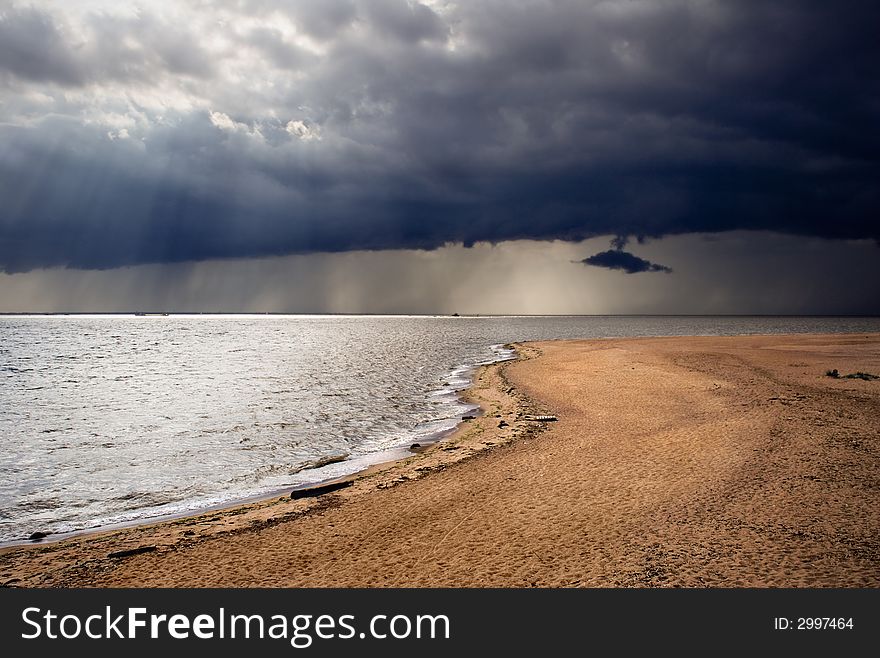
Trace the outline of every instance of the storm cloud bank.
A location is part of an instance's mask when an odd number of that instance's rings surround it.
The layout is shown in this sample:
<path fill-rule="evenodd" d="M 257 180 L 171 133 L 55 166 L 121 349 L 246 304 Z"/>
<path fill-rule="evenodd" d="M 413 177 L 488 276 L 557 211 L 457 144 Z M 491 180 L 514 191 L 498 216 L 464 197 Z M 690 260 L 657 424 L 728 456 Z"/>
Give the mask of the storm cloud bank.
<path fill-rule="evenodd" d="M 878 215 L 880 76 L 880 5 L 874 2 L 664 0 L 416 2 L 401 0 L 208 0 L 201 2 L 0 3 L 0 269 L 9 273 L 54 266 L 99 269 L 136 264 L 352 250 L 407 249 L 524 239 L 573 241 L 603 235 L 655 237 L 746 229 L 831 238 L 880 238 Z"/>

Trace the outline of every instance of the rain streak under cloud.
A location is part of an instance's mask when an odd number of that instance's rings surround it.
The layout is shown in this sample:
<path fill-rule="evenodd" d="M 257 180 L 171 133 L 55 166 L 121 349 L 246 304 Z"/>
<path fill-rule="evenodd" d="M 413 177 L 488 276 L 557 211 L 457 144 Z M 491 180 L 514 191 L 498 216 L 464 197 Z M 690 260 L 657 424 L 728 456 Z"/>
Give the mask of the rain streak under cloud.
<path fill-rule="evenodd" d="M 561 261 L 557 290 L 606 270 L 640 281 L 669 279 L 663 286 L 685 290 L 702 253 L 739 254 L 723 268 L 728 283 L 742 270 L 768 271 L 774 262 L 786 264 L 785 280 L 831 279 L 843 292 L 853 271 L 864 272 L 878 244 L 880 65 L 880 6 L 872 2 L 666 0 L 413 2 L 405 0 L 261 0 L 0 2 L 0 272 L 21 276 L 60 266 L 82 271 L 231 259 L 268 263 L 267 257 L 431 249 L 459 264 L 471 257 L 450 245 L 583 243 L 581 254 L 553 246 Z M 855 264 L 847 270 L 816 267 L 824 248 L 834 263 L 849 249 Z M 880 310 L 880 292 L 867 285 L 862 303 L 845 303 L 844 308 Z M 668 238 L 703 235 L 685 261 Z M 715 234 L 752 245 L 713 250 L 705 242 Z M 505 265 L 508 279 L 529 279 L 527 256 L 519 270 Z M 10 300 L 36 279 L 5 283 Z M 181 282 L 170 268 L 161 278 L 167 288 Z M 393 262 L 423 264 L 424 259 L 402 255 Z M 516 253 L 550 253 L 525 246 Z"/>

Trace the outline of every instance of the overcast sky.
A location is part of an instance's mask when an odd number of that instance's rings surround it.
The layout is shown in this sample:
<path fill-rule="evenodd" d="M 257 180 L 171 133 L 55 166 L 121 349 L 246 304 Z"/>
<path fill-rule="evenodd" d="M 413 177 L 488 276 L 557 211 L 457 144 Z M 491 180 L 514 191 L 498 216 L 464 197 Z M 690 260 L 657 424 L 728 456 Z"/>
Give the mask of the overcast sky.
<path fill-rule="evenodd" d="M 880 2 L 659 0 L 471 0 L 466 2 L 387 0 L 0 1 L 0 310 L 248 310 L 374 312 L 880 312 L 880 165 Z"/>

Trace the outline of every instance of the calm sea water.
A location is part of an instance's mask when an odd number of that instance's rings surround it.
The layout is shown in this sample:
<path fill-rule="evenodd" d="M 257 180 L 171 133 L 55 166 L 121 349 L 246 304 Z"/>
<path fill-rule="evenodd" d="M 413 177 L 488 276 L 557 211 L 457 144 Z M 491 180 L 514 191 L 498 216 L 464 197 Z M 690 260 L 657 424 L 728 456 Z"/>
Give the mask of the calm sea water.
<path fill-rule="evenodd" d="M 468 409 L 455 393 L 468 385 L 475 365 L 511 357 L 502 345 L 515 341 L 559 338 L 670 335 L 880 331 L 880 320 L 847 318 L 593 317 L 224 316 L 49 316 L 0 318 L 0 542 L 23 540 L 33 531 L 61 533 L 191 511 L 341 475 L 399 454 L 414 442 L 430 440 L 453 428 Z"/>

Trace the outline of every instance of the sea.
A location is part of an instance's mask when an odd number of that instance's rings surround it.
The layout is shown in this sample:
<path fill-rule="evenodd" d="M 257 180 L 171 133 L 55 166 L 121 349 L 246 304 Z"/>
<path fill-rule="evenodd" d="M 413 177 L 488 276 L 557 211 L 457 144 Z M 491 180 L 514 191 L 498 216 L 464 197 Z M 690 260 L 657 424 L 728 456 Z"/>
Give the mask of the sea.
<path fill-rule="evenodd" d="M 714 335 L 880 331 L 879 318 L 787 317 L 530 316 L 455 317 L 449 316 L 245 315 L 51 315 L 0 317 L 0 544 L 21 542 L 37 531 L 55 536 L 185 514 L 279 493 L 361 470 L 371 464 L 407 455 L 410 444 L 442 440 L 473 408 L 459 398 L 479 365 L 514 358 L 508 343 L 531 340 L 639 336 Z"/>

